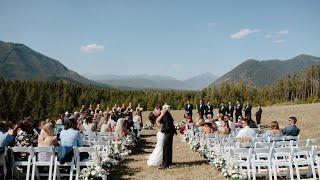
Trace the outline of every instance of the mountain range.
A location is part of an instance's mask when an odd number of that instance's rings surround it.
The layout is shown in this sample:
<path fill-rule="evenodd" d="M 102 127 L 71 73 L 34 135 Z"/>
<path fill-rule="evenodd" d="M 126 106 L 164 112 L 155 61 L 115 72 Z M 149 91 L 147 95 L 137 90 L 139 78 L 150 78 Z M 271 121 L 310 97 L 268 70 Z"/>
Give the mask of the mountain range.
<path fill-rule="evenodd" d="M 139 89 L 165 89 L 188 90 L 200 90 L 206 87 L 218 77 L 210 73 L 204 73 L 199 75 L 198 75 L 185 80 L 179 80 L 169 76 L 149 75 L 145 74 L 139 75 L 121 75 L 123 76 L 117 75 L 108 74 L 102 75 L 83 75 L 88 78 L 98 82 L 121 88 L 124 87 L 129 87 Z"/>
<path fill-rule="evenodd" d="M 314 64 L 320 64 L 320 57 L 318 57 L 302 54 L 291 59 L 285 60 L 277 60 L 279 59 L 259 61 L 258 60 L 250 59 L 237 66 L 229 72 L 225 74 L 212 83 L 210 86 L 216 86 L 226 82 L 231 83 L 239 82 L 241 81 L 247 84 L 251 83 L 259 87 L 265 86 L 273 84 L 282 78 L 287 75 L 291 75 L 295 73 L 299 73 L 305 70 L 310 66 Z"/>
<path fill-rule="evenodd" d="M 65 82 L 74 82 L 88 85 L 92 85 L 104 87 L 113 87 L 123 89 L 166 89 L 189 90 L 200 90 L 209 86 L 218 86 L 224 83 L 236 83 L 241 81 L 247 84 L 252 84 L 259 87 L 270 85 L 287 75 L 291 75 L 295 73 L 299 73 L 305 70 L 310 66 L 314 64 L 320 64 L 320 57 L 303 54 L 297 56 L 291 59 L 283 60 L 274 59 L 261 61 L 252 59 L 247 60 L 219 78 L 211 73 L 206 73 L 184 80 L 178 80 L 172 77 L 164 76 L 153 76 L 145 74 L 139 75 L 129 75 L 123 76 L 106 74 L 104 75 L 87 75 L 84 77 L 66 67 L 58 61 L 35 51 L 23 44 L 0 41 L 0 76 L 7 79 L 28 80 L 55 81 L 63 80 Z"/>
<path fill-rule="evenodd" d="M 75 72 L 70 70 L 58 61 L 35 51 L 23 44 L 6 42 L 0 41 L 0 76 L 8 79 L 23 80 L 30 80 L 51 81 L 55 81 L 62 80 L 65 82 L 72 82 L 90 85 L 91 84 L 105 87 L 107 85 L 99 84 L 84 77 Z"/>

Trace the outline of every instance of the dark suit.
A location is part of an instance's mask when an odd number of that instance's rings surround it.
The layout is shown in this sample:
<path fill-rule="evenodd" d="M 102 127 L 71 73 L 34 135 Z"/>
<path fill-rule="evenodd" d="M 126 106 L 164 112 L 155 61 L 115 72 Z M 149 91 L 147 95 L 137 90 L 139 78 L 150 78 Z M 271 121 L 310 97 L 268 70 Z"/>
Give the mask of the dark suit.
<path fill-rule="evenodd" d="M 245 117 L 249 119 L 251 119 L 251 114 L 252 106 L 251 105 L 247 105 L 244 109 L 245 113 Z"/>
<path fill-rule="evenodd" d="M 206 117 L 209 113 L 213 118 L 213 108 L 215 108 L 211 105 L 206 105 L 205 113 Z"/>
<path fill-rule="evenodd" d="M 229 105 L 227 108 L 227 113 L 229 116 L 233 118 L 234 108 L 232 105 Z"/>
<path fill-rule="evenodd" d="M 224 106 L 220 106 L 219 111 L 219 113 L 223 113 L 221 114 L 225 115 L 227 111 L 227 107 L 223 105 Z"/>
<path fill-rule="evenodd" d="M 240 115 L 242 118 L 242 106 L 240 105 L 236 105 L 234 109 L 235 109 L 235 119 L 236 117 L 235 121 L 238 122 L 238 119 Z"/>
<path fill-rule="evenodd" d="M 192 113 L 193 109 L 193 105 L 191 104 L 188 105 L 187 103 L 184 108 L 187 113 L 188 114 L 192 116 L 193 115 L 193 111 Z"/>
<path fill-rule="evenodd" d="M 257 111 L 255 115 L 256 117 L 256 123 L 258 124 L 262 123 L 261 122 L 262 108 L 258 108 L 260 109 L 257 109 Z"/>
<path fill-rule="evenodd" d="M 161 127 L 161 132 L 164 133 L 164 137 L 163 152 L 163 161 L 162 166 L 165 167 L 169 167 L 172 163 L 172 150 L 173 138 L 174 134 L 177 134 L 175 129 L 174 122 L 174 121 L 170 113 L 171 112 L 166 112 L 160 121 Z"/>
<path fill-rule="evenodd" d="M 293 125 L 289 125 L 291 126 L 288 126 L 283 129 L 282 130 L 283 135 L 286 136 L 298 136 L 300 131 L 300 130 L 297 126 Z"/>
<path fill-rule="evenodd" d="M 198 104 L 198 107 L 197 108 L 199 113 L 200 113 L 201 117 L 202 119 L 205 114 L 206 105 L 204 104 Z"/>

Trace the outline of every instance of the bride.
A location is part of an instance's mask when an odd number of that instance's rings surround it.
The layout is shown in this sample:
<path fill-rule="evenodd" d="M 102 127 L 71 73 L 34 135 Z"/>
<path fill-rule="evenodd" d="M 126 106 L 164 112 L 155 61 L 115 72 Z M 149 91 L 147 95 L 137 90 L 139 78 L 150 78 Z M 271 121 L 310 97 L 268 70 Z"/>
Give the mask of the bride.
<path fill-rule="evenodd" d="M 160 121 L 164 114 L 168 111 L 169 107 L 164 107 L 160 112 L 160 108 L 155 108 L 155 109 L 151 114 L 150 112 L 149 118 L 154 119 L 157 117 L 156 120 L 156 124 L 158 128 L 157 137 L 157 142 L 155 148 L 152 153 L 146 158 L 148 159 L 147 164 L 149 166 L 159 166 L 162 164 L 163 160 L 163 149 L 164 137 L 164 133 L 161 132 Z"/>

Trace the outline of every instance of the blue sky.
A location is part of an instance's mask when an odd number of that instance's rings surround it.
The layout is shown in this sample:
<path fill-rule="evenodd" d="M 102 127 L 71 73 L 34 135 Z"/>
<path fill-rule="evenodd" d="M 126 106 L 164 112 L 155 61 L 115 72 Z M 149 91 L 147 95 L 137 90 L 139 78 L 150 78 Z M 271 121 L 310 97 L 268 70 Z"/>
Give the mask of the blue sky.
<path fill-rule="evenodd" d="M 61 62 L 69 68 L 82 74 L 115 74 L 119 75 L 142 74 L 167 75 L 183 79 L 206 72 L 210 72 L 217 75 L 222 75 L 246 60 L 252 58 L 260 60 L 275 59 L 288 59 L 303 53 L 320 57 L 320 0 L 270 0 L 266 1 L 248 0 L 199 1 L 193 0 L 115 0 L 111 1 L 105 0 L 88 1 L 82 0 L 42 0 L 36 1 L 0 0 L 0 40 L 23 43 L 40 52 Z"/>

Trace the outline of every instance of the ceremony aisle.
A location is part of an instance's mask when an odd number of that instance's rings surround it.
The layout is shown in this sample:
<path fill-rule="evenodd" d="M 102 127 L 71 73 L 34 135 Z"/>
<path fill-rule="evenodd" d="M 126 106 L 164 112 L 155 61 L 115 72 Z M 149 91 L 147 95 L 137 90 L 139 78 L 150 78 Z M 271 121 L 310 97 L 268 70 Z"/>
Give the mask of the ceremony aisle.
<path fill-rule="evenodd" d="M 149 179 L 147 180 L 156 179 L 164 179 L 169 180 L 177 179 L 181 180 L 198 179 L 224 179 L 215 168 L 205 162 L 203 158 L 199 156 L 189 148 L 188 144 L 181 142 L 181 138 L 178 136 L 174 136 L 173 147 L 173 164 L 170 169 L 164 170 L 160 170 L 156 167 L 148 167 L 146 163 L 146 156 L 150 154 L 155 146 L 156 142 L 156 130 L 143 130 L 140 143 L 137 145 L 137 149 L 133 150 L 132 155 L 127 158 L 119 164 L 118 168 L 111 173 L 111 179 Z"/>

